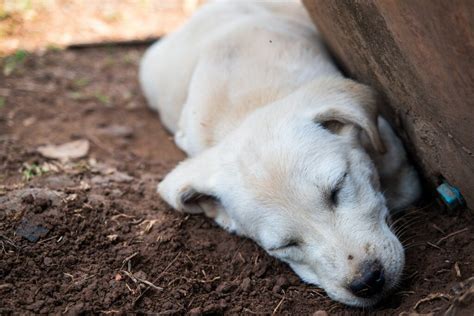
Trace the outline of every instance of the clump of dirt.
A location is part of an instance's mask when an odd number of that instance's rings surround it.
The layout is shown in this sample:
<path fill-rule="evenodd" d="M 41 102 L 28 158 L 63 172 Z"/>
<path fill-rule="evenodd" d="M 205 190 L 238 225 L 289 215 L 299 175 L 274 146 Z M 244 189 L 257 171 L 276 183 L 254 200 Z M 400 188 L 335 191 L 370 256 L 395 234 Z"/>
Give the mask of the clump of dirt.
<path fill-rule="evenodd" d="M 31 55 L 7 77 L 0 77 L 0 176 L 0 313 L 128 313 L 132 312 L 170 314 L 317 314 L 361 311 L 331 301 L 322 290 L 304 283 L 284 264 L 270 257 L 251 241 L 226 233 L 205 217 L 176 213 L 163 203 L 155 192 L 156 184 L 184 157 L 161 126 L 158 117 L 146 107 L 137 83 L 137 65 L 144 48 L 99 48 L 76 51 L 49 52 L 43 55 Z M 452 311 L 467 313 L 472 309 L 472 282 L 467 279 L 473 275 L 474 237 L 472 233 L 473 218 L 464 211 L 454 216 L 444 215 L 433 203 L 426 207 L 411 210 L 399 220 L 401 238 L 407 246 L 406 277 L 400 289 L 372 311 L 380 314 L 421 313 Z M 55 161 L 41 156 L 36 149 L 42 145 L 59 145 L 79 139 L 87 139 L 91 146 L 86 157 L 72 161 Z M 39 229 L 36 242 L 26 239 Z"/>

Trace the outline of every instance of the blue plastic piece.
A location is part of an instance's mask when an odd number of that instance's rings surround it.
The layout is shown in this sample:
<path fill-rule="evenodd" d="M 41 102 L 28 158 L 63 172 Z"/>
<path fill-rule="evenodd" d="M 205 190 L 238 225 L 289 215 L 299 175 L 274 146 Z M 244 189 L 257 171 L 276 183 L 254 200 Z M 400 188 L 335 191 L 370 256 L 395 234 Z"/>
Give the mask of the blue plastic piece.
<path fill-rule="evenodd" d="M 448 208 L 448 209 L 453 210 L 459 207 L 464 205 L 464 199 L 460 191 L 455 187 L 445 182 L 442 183 L 442 184 L 437 187 L 437 191 L 441 197 L 441 198 Z"/>

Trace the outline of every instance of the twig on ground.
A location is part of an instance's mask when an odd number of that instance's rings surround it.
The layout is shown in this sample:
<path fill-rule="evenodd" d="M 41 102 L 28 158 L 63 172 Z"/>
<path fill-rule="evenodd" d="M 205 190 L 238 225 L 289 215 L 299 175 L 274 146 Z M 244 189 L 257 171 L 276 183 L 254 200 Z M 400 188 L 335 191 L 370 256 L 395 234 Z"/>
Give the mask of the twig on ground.
<path fill-rule="evenodd" d="M 152 283 L 156 283 L 164 274 L 178 258 L 181 254 L 181 252 L 179 252 L 174 258 L 165 268 L 155 279 Z M 132 305 L 133 306 L 135 306 L 138 301 L 146 294 L 151 287 L 152 286 L 148 286 L 134 301 Z"/>
<path fill-rule="evenodd" d="M 442 250 L 442 248 L 430 242 L 427 242 L 427 246 L 428 245 L 439 250 Z"/>
<path fill-rule="evenodd" d="M 62 273 L 66 276 L 71 278 L 71 284 L 68 285 L 66 289 L 67 292 L 71 287 L 82 283 L 83 282 L 88 280 L 96 276 L 97 275 L 93 274 L 88 276 L 87 275 L 84 277 L 80 279 L 79 278 L 78 276 L 77 280 L 72 274 L 66 273 Z"/>
<path fill-rule="evenodd" d="M 207 280 L 201 279 L 189 278 L 183 276 L 176 278 L 171 281 L 166 285 L 169 286 L 175 283 L 176 281 L 181 280 L 185 280 L 188 282 L 208 283 L 211 283 L 220 279 L 220 277 L 219 276 L 212 278 L 214 279 Z"/>
<path fill-rule="evenodd" d="M 72 279 L 70 280 L 73 281 L 75 279 L 73 275 L 69 273 L 63 273 L 64 275 Z"/>
<path fill-rule="evenodd" d="M 322 291 L 316 290 L 310 290 L 309 293 L 315 295 L 319 297 L 325 297 L 325 296 Z"/>
<path fill-rule="evenodd" d="M 120 213 L 111 217 L 112 220 L 117 221 L 117 219 L 118 219 L 122 217 L 129 219 L 131 219 L 135 218 L 135 216 L 129 215 L 122 213 Z"/>
<path fill-rule="evenodd" d="M 333 304 L 326 312 L 329 314 L 327 315 L 331 315 L 333 310 L 340 306 L 338 303 Z"/>
<path fill-rule="evenodd" d="M 139 252 L 136 252 L 131 255 L 127 257 L 122 261 L 122 265 L 120 269 L 121 270 L 123 270 L 124 265 L 127 264 L 128 270 L 130 273 L 131 269 L 131 262 L 130 264 L 131 259 L 133 259 L 137 254 L 138 256 Z"/>
<path fill-rule="evenodd" d="M 140 278 L 127 271 L 123 270 L 122 269 L 122 273 L 123 273 L 129 277 L 134 283 L 138 283 L 139 282 L 147 285 L 157 290 L 161 291 L 164 289 L 161 287 L 159 287 L 150 282 L 150 281 L 143 279 Z"/>
<path fill-rule="evenodd" d="M 53 236 L 49 238 L 39 241 L 37 244 L 39 244 L 47 242 L 58 237 L 56 234 L 55 236 Z"/>
<path fill-rule="evenodd" d="M 19 249 L 21 248 L 17 246 L 12 240 L 5 236 L 1 234 L 0 235 L 0 239 L 4 240 L 5 242 L 14 248 L 18 250 Z"/>
<path fill-rule="evenodd" d="M 259 315 L 263 313 L 261 313 L 255 312 L 247 308 L 244 308 L 243 310 L 244 312 L 256 315 Z"/>
<path fill-rule="evenodd" d="M 120 312 L 120 310 L 107 310 L 109 311 L 102 310 L 104 311 L 99 311 L 102 313 L 107 315 L 110 314 L 119 314 Z"/>
<path fill-rule="evenodd" d="M 146 225 L 144 229 L 141 233 L 142 235 L 144 234 L 148 234 L 152 229 L 155 223 L 159 221 L 160 220 L 154 219 L 146 219 L 148 220 L 143 220 L 138 224 L 142 225 Z"/>
<path fill-rule="evenodd" d="M 234 252 L 235 253 L 231 261 L 232 262 L 234 262 L 235 258 L 240 254 L 240 256 L 242 256 L 239 251 L 243 244 L 244 244 L 244 240 L 241 240 L 238 245 Z"/>
<path fill-rule="evenodd" d="M 272 315 L 275 315 L 285 299 L 285 295 L 283 295 L 283 296 L 279 302 L 274 309 L 272 313 Z"/>
<path fill-rule="evenodd" d="M 469 230 L 470 229 L 466 227 L 466 228 L 456 231 L 438 240 L 436 243 L 438 245 L 445 240 L 446 240 L 456 235 L 460 234 Z"/>
<path fill-rule="evenodd" d="M 190 256 L 186 254 L 186 256 L 192 265 L 194 265 L 194 261 L 189 257 Z"/>
<path fill-rule="evenodd" d="M 435 224 L 432 224 L 432 227 L 439 232 L 444 235 L 446 234 L 445 231 L 440 228 Z"/>
<path fill-rule="evenodd" d="M 106 152 L 111 155 L 114 155 L 114 152 L 105 145 L 98 137 L 91 133 L 87 133 L 86 135 L 89 140 L 95 145 Z"/>
<path fill-rule="evenodd" d="M 77 281 L 76 283 L 79 282 L 79 283 L 87 280 L 92 278 L 96 276 L 94 273 L 93 275 L 91 275 Z"/>
<path fill-rule="evenodd" d="M 12 288 L 14 288 L 14 285 L 10 283 L 6 283 L 4 284 L 0 284 L 0 290 Z"/>
<path fill-rule="evenodd" d="M 129 291 L 133 294 L 135 294 L 135 291 L 131 288 L 130 287 L 126 282 L 125 284 L 126 286 Z"/>
<path fill-rule="evenodd" d="M 254 261 L 254 265 L 258 265 L 257 264 L 259 258 L 259 256 L 257 253 L 255 260 Z"/>
<path fill-rule="evenodd" d="M 444 299 L 448 301 L 452 299 L 451 295 L 442 293 L 431 293 L 426 297 L 422 299 L 421 299 L 414 305 L 413 309 L 417 312 L 418 307 L 422 304 L 436 299 Z"/>
<path fill-rule="evenodd" d="M 462 277 L 461 270 L 460 270 L 458 262 L 455 262 L 454 267 L 455 272 L 457 277 L 460 278 Z"/>

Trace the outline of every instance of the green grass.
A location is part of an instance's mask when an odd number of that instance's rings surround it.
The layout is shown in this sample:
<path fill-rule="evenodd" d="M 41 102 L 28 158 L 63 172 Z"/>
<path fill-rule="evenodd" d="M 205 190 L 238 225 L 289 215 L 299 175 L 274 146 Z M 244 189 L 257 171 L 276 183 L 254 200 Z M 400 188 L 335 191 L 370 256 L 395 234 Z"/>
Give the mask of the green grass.
<path fill-rule="evenodd" d="M 6 98 L 1 96 L 0 97 L 0 109 L 4 108 L 6 104 Z"/>
<path fill-rule="evenodd" d="M 73 80 L 72 84 L 75 89 L 79 89 L 84 87 L 90 84 L 90 80 L 86 78 L 81 78 Z"/>
<path fill-rule="evenodd" d="M 3 68 L 3 75 L 8 76 L 14 72 L 16 68 L 24 63 L 28 54 L 25 50 L 19 50 L 14 53 L 14 54 L 9 56 L 4 59 Z"/>
<path fill-rule="evenodd" d="M 100 92 L 96 92 L 95 94 L 95 98 L 100 102 L 105 105 L 110 105 L 110 97 Z"/>
<path fill-rule="evenodd" d="M 22 173 L 24 181 L 28 181 L 37 176 L 40 176 L 46 173 L 48 171 L 36 164 L 31 164 L 25 163 L 23 167 Z"/>
<path fill-rule="evenodd" d="M 127 53 L 122 59 L 125 64 L 130 65 L 138 65 L 139 59 L 136 54 L 131 53 Z"/>
<path fill-rule="evenodd" d="M 61 46 L 51 43 L 47 45 L 46 49 L 51 52 L 58 52 L 63 50 L 63 48 Z"/>
<path fill-rule="evenodd" d="M 69 97 L 73 100 L 82 100 L 87 99 L 87 96 L 84 94 L 80 92 L 72 92 L 68 94 L 68 98 Z"/>

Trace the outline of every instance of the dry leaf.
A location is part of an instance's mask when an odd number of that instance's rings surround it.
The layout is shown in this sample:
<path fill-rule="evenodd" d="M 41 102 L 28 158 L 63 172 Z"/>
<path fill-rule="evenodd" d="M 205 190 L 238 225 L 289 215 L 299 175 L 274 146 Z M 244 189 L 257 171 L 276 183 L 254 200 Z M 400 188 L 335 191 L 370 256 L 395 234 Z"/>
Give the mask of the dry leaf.
<path fill-rule="evenodd" d="M 89 141 L 85 139 L 82 139 L 59 145 L 47 145 L 38 147 L 37 151 L 42 155 L 47 158 L 62 160 L 77 159 L 86 156 L 89 150 L 90 146 Z"/>
<path fill-rule="evenodd" d="M 88 182 L 82 181 L 80 183 L 79 189 L 82 190 L 87 191 L 91 188 L 90 184 L 86 183 Z"/>
<path fill-rule="evenodd" d="M 118 239 L 118 235 L 116 234 L 113 234 L 105 236 L 108 238 L 106 239 L 109 239 L 110 241 L 114 241 Z"/>

